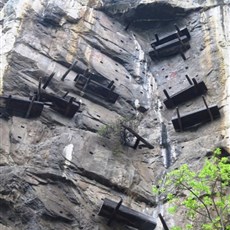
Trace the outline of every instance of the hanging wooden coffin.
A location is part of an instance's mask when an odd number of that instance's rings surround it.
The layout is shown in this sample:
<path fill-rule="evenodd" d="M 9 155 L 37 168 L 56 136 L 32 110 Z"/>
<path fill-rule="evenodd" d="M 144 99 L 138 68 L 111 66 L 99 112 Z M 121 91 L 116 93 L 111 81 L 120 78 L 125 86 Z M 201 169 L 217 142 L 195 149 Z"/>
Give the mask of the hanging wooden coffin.
<path fill-rule="evenodd" d="M 43 110 L 44 104 L 41 102 L 36 101 L 33 99 L 23 99 L 11 96 L 0 96 L 0 109 L 1 113 L 5 114 L 5 115 L 22 117 L 23 118 L 32 118 L 39 117 L 41 114 Z"/>
<path fill-rule="evenodd" d="M 80 102 L 76 102 L 75 99 L 76 98 L 70 97 L 68 100 L 65 98 L 54 95 L 53 95 L 46 93 L 41 93 L 40 96 L 40 101 L 47 102 L 51 102 L 50 107 L 57 112 L 69 118 L 72 118 L 75 114 L 75 113 L 79 111 L 80 107 Z"/>
<path fill-rule="evenodd" d="M 182 55 L 183 59 L 186 59 L 184 52 L 190 48 L 190 46 L 189 41 L 191 37 L 189 32 L 187 28 L 180 29 L 175 25 L 177 31 L 169 35 L 162 38 L 160 38 L 156 33 L 155 35 L 155 39 L 156 39 L 151 45 L 153 49 L 154 50 L 149 52 L 150 57 L 154 60 L 163 57 L 165 57 L 180 53 Z"/>
<path fill-rule="evenodd" d="M 123 205 L 121 205 L 122 201 L 118 203 L 115 202 L 109 199 L 105 198 L 98 215 L 104 217 L 109 218 L 108 224 L 111 224 L 112 220 L 117 221 L 140 230 L 151 230 L 155 229 L 156 225 L 156 224 L 152 217 L 139 212 L 127 207 Z"/>
<path fill-rule="evenodd" d="M 79 73 L 75 79 L 75 86 L 84 92 L 95 95 L 99 97 L 101 97 L 105 100 L 112 103 L 115 103 L 119 96 L 117 93 L 113 92 L 113 91 L 115 87 L 113 84 L 113 81 L 109 82 L 112 83 L 107 86 L 107 87 L 93 80 L 91 80 L 91 76 L 87 77 Z"/>
<path fill-rule="evenodd" d="M 178 132 L 191 129 L 199 126 L 206 123 L 214 120 L 220 117 L 220 112 L 218 106 L 214 106 L 208 107 L 206 101 L 204 100 L 206 107 L 206 108 L 198 110 L 194 112 L 185 114 L 182 116 L 180 116 L 178 107 L 177 110 L 177 117 L 172 118 L 172 122 L 175 130 Z"/>
<path fill-rule="evenodd" d="M 168 98 L 163 101 L 165 105 L 168 109 L 172 108 L 182 103 L 197 97 L 202 95 L 206 93 L 207 92 L 207 88 L 204 82 L 203 81 L 199 82 L 197 82 L 195 78 L 192 78 L 192 82 L 190 79 L 186 74 L 186 77 L 188 80 L 191 86 L 170 96 L 166 90 L 164 90 L 164 94 Z"/>

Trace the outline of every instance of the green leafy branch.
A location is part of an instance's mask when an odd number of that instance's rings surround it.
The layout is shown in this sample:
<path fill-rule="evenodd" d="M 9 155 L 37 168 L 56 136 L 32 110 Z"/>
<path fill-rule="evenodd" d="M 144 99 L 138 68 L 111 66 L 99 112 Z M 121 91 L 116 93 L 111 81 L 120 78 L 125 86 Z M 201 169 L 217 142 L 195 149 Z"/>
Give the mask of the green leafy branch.
<path fill-rule="evenodd" d="M 201 170 L 196 172 L 191 170 L 186 163 L 179 168 L 168 173 L 164 179 L 164 184 L 163 181 L 158 182 L 164 185 L 162 186 L 153 186 L 153 193 L 159 196 L 161 199 L 166 200 L 174 205 L 169 210 L 170 213 L 175 213 L 181 204 L 187 211 L 187 215 L 189 223 L 182 229 L 198 229 L 209 230 L 213 229 L 222 230 L 230 230 L 230 192 L 229 188 L 230 182 L 230 163 L 228 157 L 221 157 L 221 149 L 217 148 L 211 158 L 206 160 Z M 200 227 L 196 225 L 201 221 Z M 173 229 L 181 229 L 177 227 Z"/>

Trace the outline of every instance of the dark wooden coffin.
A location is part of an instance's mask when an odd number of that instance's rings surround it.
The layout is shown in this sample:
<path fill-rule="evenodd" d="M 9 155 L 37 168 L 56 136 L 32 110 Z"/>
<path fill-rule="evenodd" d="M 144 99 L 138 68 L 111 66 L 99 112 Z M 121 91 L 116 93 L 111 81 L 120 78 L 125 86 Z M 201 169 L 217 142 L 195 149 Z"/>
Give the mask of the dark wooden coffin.
<path fill-rule="evenodd" d="M 209 107 L 209 112 L 207 108 L 203 109 L 190 113 L 185 114 L 179 118 L 177 117 L 172 118 L 172 122 L 175 130 L 178 132 L 185 130 L 188 130 L 194 128 L 211 121 L 216 119 L 220 117 L 220 114 L 218 106 L 211 106 L 213 107 Z M 212 116 L 212 119 L 209 113 L 210 112 Z M 180 124 L 181 121 L 181 126 Z M 182 130 L 181 128 L 182 126 Z"/>
<path fill-rule="evenodd" d="M 24 99 L 18 98 L 11 96 L 0 96 L 0 106 L 2 113 L 5 113 L 9 115 L 10 116 L 16 116 L 24 118 L 32 118 L 39 117 L 41 114 L 43 110 L 44 104 L 41 102 L 35 101 L 28 99 Z"/>
<path fill-rule="evenodd" d="M 74 102 L 74 98 L 69 98 L 68 100 L 65 98 L 54 95 L 53 95 L 46 93 L 41 93 L 40 96 L 40 101 L 47 102 L 51 102 L 50 107 L 57 112 L 69 118 L 72 118 L 75 114 L 75 113 L 79 111 L 80 107 L 80 103 L 75 101 Z"/>
<path fill-rule="evenodd" d="M 120 222 L 140 230 L 151 230 L 155 229 L 156 225 L 156 224 L 152 217 L 139 212 L 129 208 L 123 205 L 121 205 L 114 215 L 114 211 L 117 207 L 117 203 L 109 199 L 105 198 L 98 215 L 101 216 L 105 217 L 110 219 L 112 214 L 115 221 Z"/>
<path fill-rule="evenodd" d="M 189 32 L 187 28 L 181 29 L 179 29 L 176 25 L 177 30 L 178 31 L 162 38 L 159 38 L 157 34 L 155 35 L 156 39 L 155 41 L 151 43 L 152 48 L 153 46 L 153 51 L 150 51 L 149 54 L 150 56 L 153 60 L 161 57 L 165 57 L 170 56 L 175 54 L 180 53 L 184 59 L 186 59 L 182 52 L 184 52 L 190 48 L 190 46 L 189 41 L 191 37 Z"/>
<path fill-rule="evenodd" d="M 187 28 L 186 27 L 184 28 L 179 30 L 179 33 L 178 31 L 171 34 L 163 37 L 161 38 L 160 39 L 158 35 L 155 35 L 156 38 L 154 42 L 151 43 L 151 45 L 153 48 L 163 44 L 171 41 L 175 39 L 178 39 L 178 36 L 183 37 L 185 38 L 185 42 L 189 41 L 191 37 L 189 32 Z"/>
<path fill-rule="evenodd" d="M 198 83 L 191 86 L 170 96 L 168 96 L 168 98 L 163 101 L 166 107 L 168 108 L 172 108 L 180 104 L 185 102 L 202 95 L 206 93 L 207 89 L 207 88 L 204 82 L 202 81 L 203 82 L 198 82 Z"/>
<path fill-rule="evenodd" d="M 183 45 L 181 42 L 178 38 L 175 38 L 175 39 L 168 42 L 160 45 L 156 47 L 155 48 L 154 50 L 149 52 L 151 59 L 158 59 L 156 58 L 171 56 L 179 53 L 183 53 L 184 52 L 190 48 L 190 44 L 188 42 L 186 37 L 182 37 L 182 39 Z"/>
<path fill-rule="evenodd" d="M 115 87 L 113 86 L 110 87 L 110 85 L 108 86 L 107 87 L 95 81 L 90 79 L 90 77 L 85 77 L 84 75 L 80 74 L 79 73 L 77 77 L 75 80 L 76 83 L 75 84 L 76 87 L 84 92 L 89 93 L 87 94 L 92 94 L 96 96 L 100 97 L 107 101 L 111 103 L 115 103 L 119 96 L 117 93 L 113 92 L 113 91 Z"/>

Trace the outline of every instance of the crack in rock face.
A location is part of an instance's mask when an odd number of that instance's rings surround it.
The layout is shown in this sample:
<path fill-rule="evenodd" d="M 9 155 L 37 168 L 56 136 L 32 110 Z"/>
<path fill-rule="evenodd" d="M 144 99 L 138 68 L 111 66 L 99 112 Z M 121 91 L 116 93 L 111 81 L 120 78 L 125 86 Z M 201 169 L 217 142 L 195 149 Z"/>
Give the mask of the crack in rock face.
<path fill-rule="evenodd" d="M 167 1 L 131 0 L 81 0 L 59 1 L 37 0 L 0 1 L 1 58 L 0 65 L 0 95 L 8 99 L 0 99 L 0 229 L 39 229 L 82 229 L 87 230 L 128 229 L 127 223 L 114 219 L 111 226 L 107 226 L 108 219 L 97 215 L 105 198 L 118 202 L 122 197 L 124 206 L 145 215 L 158 225 L 154 229 L 161 230 L 162 226 L 158 218 L 159 212 L 163 215 L 169 227 L 182 226 L 187 221 L 183 215 L 169 215 L 167 203 L 161 204 L 152 193 L 152 186 L 170 170 L 187 162 L 195 171 L 199 169 L 212 150 L 219 146 L 228 154 L 230 150 L 229 89 L 229 31 L 229 1 L 187 1 L 173 0 Z M 167 109 L 163 102 L 166 98 L 165 89 L 169 95 L 174 95 L 190 86 L 186 75 L 198 82 L 204 81 L 208 90 L 205 96 L 208 106 L 219 105 L 221 118 L 184 132 L 176 132 L 170 119 L 178 114 L 176 109 Z M 169 56 L 151 59 L 148 53 L 154 49 L 151 45 L 156 39 L 155 33 L 160 40 L 172 34 L 176 35 L 174 43 L 181 47 L 180 32 L 175 28 L 175 24 L 180 28 L 187 28 L 191 37 L 189 41 L 189 49 L 184 50 L 184 59 L 175 52 Z M 206 108 L 201 96 L 179 104 L 179 111 L 181 116 Z M 40 116 L 29 118 L 30 111 L 37 100 L 43 103 L 43 109 Z M 27 111 L 22 110 L 24 104 L 11 106 L 14 96 L 22 103 L 29 102 Z M 74 103 L 79 103 L 79 108 L 72 117 L 67 116 Z M 130 128 L 133 132 L 125 133 L 122 124 Z"/>

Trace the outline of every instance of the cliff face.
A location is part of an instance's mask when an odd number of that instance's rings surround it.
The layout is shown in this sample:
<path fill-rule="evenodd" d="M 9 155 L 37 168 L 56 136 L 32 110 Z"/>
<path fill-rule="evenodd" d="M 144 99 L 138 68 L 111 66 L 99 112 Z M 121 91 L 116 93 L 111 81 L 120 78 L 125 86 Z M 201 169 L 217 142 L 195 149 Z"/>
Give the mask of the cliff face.
<path fill-rule="evenodd" d="M 108 197 L 116 201 L 123 197 L 125 205 L 151 216 L 157 220 L 158 211 L 163 214 L 169 226 L 179 225 L 183 222 L 182 218 L 173 218 L 167 213 L 165 205 L 159 205 L 151 193 L 151 186 L 157 179 L 162 177 L 167 170 L 183 163 L 187 163 L 198 169 L 206 156 L 207 152 L 218 146 L 230 149 L 229 137 L 230 133 L 230 85 L 229 50 L 230 38 L 230 0 L 166 1 L 153 1 L 71 0 L 67 1 L 35 0 L 6 0 L 0 2 L 1 14 L 1 66 L 0 85 L 2 95 L 29 97 L 36 91 L 42 76 L 42 85 L 51 73 L 56 73 L 45 91 L 62 97 L 67 92 L 81 102 L 81 112 L 77 112 L 73 118 L 66 118 L 46 105 L 40 117 L 33 119 L 26 119 L 15 116 L 0 120 L 1 135 L 0 142 L 0 229 L 111 229 L 106 224 L 108 220 L 97 216 L 103 198 Z M 209 105 L 216 104 L 220 107 L 221 118 L 191 131 L 175 132 L 170 119 L 177 114 L 175 109 L 167 109 L 162 102 L 165 98 L 164 89 L 171 95 L 189 86 L 185 74 L 199 81 L 204 81 L 208 89 L 205 99 Z M 147 53 L 152 49 L 150 45 L 156 33 L 163 35 L 173 31 L 175 22 L 180 27 L 187 26 L 191 36 L 190 44 L 191 48 L 185 52 L 186 60 L 177 55 L 152 61 Z M 95 74 L 99 82 L 114 82 L 114 92 L 120 96 L 114 104 L 92 93 L 86 93 L 74 86 L 77 73 L 83 73 L 86 69 Z M 155 147 L 151 149 L 140 146 L 136 149 L 120 144 L 120 121 L 132 127 L 139 134 Z M 205 107 L 201 98 L 199 97 L 180 106 L 180 114 L 190 113 Z M 75 60 L 79 61 L 62 82 L 62 76 Z M 113 229 L 128 229 L 124 225 L 114 222 Z M 159 222 L 156 229 L 163 229 Z"/>

